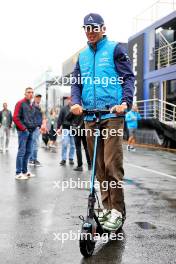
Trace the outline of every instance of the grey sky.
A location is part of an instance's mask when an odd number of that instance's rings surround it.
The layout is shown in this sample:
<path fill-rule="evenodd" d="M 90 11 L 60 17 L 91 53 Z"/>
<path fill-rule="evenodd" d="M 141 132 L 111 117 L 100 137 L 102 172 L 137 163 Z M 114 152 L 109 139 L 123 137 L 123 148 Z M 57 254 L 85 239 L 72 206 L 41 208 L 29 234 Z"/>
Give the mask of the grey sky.
<path fill-rule="evenodd" d="M 61 72 L 61 63 L 84 45 L 86 41 L 83 30 L 81 28 L 83 21 L 83 17 L 90 12 L 96 12 L 101 14 L 104 18 L 107 28 L 107 33 L 110 39 L 125 42 L 133 32 L 133 18 L 145 8 L 155 1 L 151 0 L 140 1 L 138 0 L 129 1 L 125 0 L 121 1 L 115 0 L 77 0 L 73 1 L 63 0 L 32 0 L 28 1 L 20 0 L 8 0 L 0 2 L 0 34 L 1 38 L 0 47 L 0 107 L 3 101 L 7 101 L 12 108 L 16 101 L 23 97 L 23 91 L 26 86 L 33 85 L 34 80 L 50 66 L 56 74 Z"/>

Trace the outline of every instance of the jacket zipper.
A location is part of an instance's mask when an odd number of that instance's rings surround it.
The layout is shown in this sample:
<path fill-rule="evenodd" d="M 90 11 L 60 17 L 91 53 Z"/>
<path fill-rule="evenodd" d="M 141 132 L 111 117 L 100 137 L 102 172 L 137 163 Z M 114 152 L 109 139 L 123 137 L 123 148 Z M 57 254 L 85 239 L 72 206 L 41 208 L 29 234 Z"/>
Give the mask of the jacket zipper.
<path fill-rule="evenodd" d="M 95 79 L 95 62 L 96 52 L 94 49 L 93 53 L 94 51 L 94 63 L 93 76 L 93 80 L 94 94 L 94 109 L 96 109 L 96 92 L 95 81 L 94 83 Z"/>

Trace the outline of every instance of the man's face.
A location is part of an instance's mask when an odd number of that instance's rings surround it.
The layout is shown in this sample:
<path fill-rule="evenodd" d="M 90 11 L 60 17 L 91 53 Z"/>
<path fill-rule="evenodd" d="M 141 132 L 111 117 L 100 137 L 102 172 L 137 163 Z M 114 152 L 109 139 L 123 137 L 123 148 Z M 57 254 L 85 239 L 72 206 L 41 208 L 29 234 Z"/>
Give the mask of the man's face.
<path fill-rule="evenodd" d="M 25 97 L 26 99 L 31 101 L 33 98 L 33 96 L 34 92 L 32 88 L 28 89 L 27 89 L 25 93 Z"/>
<path fill-rule="evenodd" d="M 105 32 L 106 28 L 103 26 L 96 26 L 96 27 L 94 26 L 88 25 L 84 27 L 84 30 L 86 35 L 89 42 L 89 43 L 94 44 L 96 44 L 103 36 Z"/>
<path fill-rule="evenodd" d="M 34 99 L 34 100 L 36 104 L 40 104 L 41 100 L 41 97 L 40 96 L 36 96 Z"/>
<path fill-rule="evenodd" d="M 3 103 L 3 109 L 6 110 L 7 110 L 7 103 Z"/>

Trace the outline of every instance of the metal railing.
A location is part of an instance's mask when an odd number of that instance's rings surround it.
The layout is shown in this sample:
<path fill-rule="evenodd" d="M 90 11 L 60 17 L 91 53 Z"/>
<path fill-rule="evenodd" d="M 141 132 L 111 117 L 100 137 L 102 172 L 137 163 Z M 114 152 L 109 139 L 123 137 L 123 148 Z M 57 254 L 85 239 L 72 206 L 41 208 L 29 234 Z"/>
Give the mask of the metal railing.
<path fill-rule="evenodd" d="M 163 68 L 164 67 L 168 67 L 168 66 L 176 64 L 176 41 L 169 43 L 163 36 L 161 37 L 159 43 L 160 43 L 160 47 L 159 48 L 155 50 L 155 57 L 157 61 L 157 69 Z"/>
<path fill-rule="evenodd" d="M 150 100 L 145 100 L 137 101 L 136 103 L 138 107 L 139 112 L 142 118 L 147 119 L 157 119 L 161 122 L 166 124 L 174 128 L 176 128 L 176 105 L 167 102 L 159 99 L 148 99 Z"/>

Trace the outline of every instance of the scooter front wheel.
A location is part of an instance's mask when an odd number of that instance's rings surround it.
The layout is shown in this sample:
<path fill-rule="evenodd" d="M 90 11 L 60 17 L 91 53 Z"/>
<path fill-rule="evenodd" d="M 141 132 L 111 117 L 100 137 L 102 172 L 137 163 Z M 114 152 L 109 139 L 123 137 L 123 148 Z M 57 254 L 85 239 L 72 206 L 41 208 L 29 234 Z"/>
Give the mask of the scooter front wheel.
<path fill-rule="evenodd" d="M 83 230 L 81 233 L 79 242 L 80 250 L 81 254 L 85 257 L 89 257 L 92 256 L 93 253 L 95 248 L 95 242 L 90 232 L 87 231 L 89 230 Z"/>

